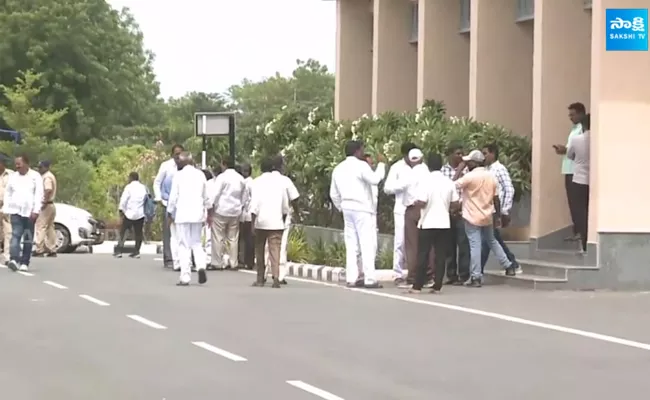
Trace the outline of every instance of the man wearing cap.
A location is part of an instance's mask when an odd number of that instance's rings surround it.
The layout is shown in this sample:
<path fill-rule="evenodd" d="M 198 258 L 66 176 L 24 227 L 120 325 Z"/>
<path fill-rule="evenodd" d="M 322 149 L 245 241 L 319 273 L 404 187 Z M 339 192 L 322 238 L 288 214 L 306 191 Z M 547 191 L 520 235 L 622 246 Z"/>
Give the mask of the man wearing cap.
<path fill-rule="evenodd" d="M 2 240 L 3 248 L 4 263 L 8 262 L 10 258 L 9 256 L 11 236 L 11 225 L 9 215 L 0 212 L 0 240 Z M 9 177 L 13 172 L 11 169 L 6 168 L 7 162 L 7 158 L 3 155 L 0 159 L 0 209 L 2 209 L 5 190 Z"/>
<path fill-rule="evenodd" d="M 405 208 L 404 229 L 404 251 L 406 258 L 407 273 L 406 284 L 399 285 L 404 288 L 409 288 L 414 282 L 416 275 L 418 251 L 418 237 L 419 235 L 418 224 L 420 217 L 421 206 L 416 204 L 419 187 L 422 181 L 426 180 L 429 175 L 429 170 L 423 162 L 423 154 L 420 149 L 416 148 L 409 151 L 408 156 L 408 163 L 411 167 L 406 179 L 407 181 L 402 199 Z M 429 282 L 431 279 L 431 273 L 429 273 Z"/>
<path fill-rule="evenodd" d="M 367 288 L 381 288 L 375 277 L 375 264 L 377 244 L 376 217 L 374 213 L 373 186 L 377 186 L 385 177 L 385 166 L 384 162 L 379 162 L 374 172 L 364 158 L 364 145 L 361 141 L 351 140 L 345 146 L 346 159 L 335 167 L 332 176 L 330 187 L 330 198 L 335 208 L 343 213 L 344 223 L 344 238 L 346 249 L 346 279 L 348 286 L 363 286 Z M 360 248 L 365 281 L 358 280 L 359 274 L 357 259 L 357 252 Z"/>
<path fill-rule="evenodd" d="M 35 242 L 36 247 L 34 256 L 40 257 L 45 256 L 52 257 L 56 257 L 56 233 L 54 223 L 56 212 L 54 201 L 57 189 L 57 183 L 56 178 L 50 170 L 51 161 L 40 161 L 38 168 L 43 180 L 43 188 L 44 192 L 43 205 L 40 213 L 35 225 Z"/>
<path fill-rule="evenodd" d="M 484 168 L 485 158 L 481 150 L 474 150 L 462 159 L 469 172 L 456 181 L 456 186 L 462 190 L 462 214 L 465 224 L 465 228 L 470 248 L 470 277 L 464 284 L 469 287 L 482 287 L 482 280 L 481 261 L 482 243 L 485 242 L 494 253 L 500 265 L 505 269 L 506 275 L 513 277 L 516 273 L 514 267 L 495 238 L 494 233 L 494 225 L 499 225 L 500 213 L 500 204 L 498 196 L 498 183 L 493 174 Z"/>

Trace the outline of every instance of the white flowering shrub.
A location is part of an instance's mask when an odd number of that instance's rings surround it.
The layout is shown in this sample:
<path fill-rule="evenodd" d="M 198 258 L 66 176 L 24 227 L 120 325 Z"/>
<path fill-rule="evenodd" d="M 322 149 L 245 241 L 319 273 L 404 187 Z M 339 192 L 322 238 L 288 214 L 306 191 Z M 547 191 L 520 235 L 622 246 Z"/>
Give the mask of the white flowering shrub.
<path fill-rule="evenodd" d="M 528 139 L 514 134 L 499 126 L 475 121 L 465 117 L 446 116 L 443 103 L 431 101 L 414 113 L 395 113 L 389 112 L 378 115 L 365 115 L 354 121 L 334 121 L 328 113 L 316 108 L 306 114 L 291 106 L 286 107 L 263 127 L 258 127 L 254 143 L 253 162 L 258 163 L 263 157 L 280 153 L 285 157 L 287 170 L 301 193 L 302 222 L 314 225 L 340 227 L 341 221 L 338 213 L 333 211 L 329 201 L 329 185 L 333 168 L 344 159 L 344 146 L 349 139 L 361 139 L 365 144 L 366 150 L 374 159 L 380 153 L 391 163 L 399 159 L 401 143 L 410 141 L 420 146 L 425 153 L 434 152 L 443 154 L 451 142 L 462 142 L 467 150 L 495 142 L 500 148 L 500 161 L 509 168 L 518 196 L 530 191 L 530 172 L 531 146 Z M 380 231 L 388 232 L 392 231 L 392 215 L 393 199 L 380 190 L 379 211 Z"/>

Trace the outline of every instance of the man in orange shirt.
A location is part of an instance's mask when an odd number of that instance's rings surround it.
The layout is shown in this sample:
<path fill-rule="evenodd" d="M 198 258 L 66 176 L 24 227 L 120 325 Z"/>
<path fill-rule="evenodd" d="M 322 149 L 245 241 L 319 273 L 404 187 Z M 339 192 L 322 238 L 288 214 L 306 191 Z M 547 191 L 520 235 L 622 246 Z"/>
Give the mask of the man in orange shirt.
<path fill-rule="evenodd" d="M 470 249 L 470 279 L 465 282 L 465 286 L 472 287 L 482 287 L 481 259 L 482 243 L 486 242 L 494 253 L 499 263 L 505 270 L 506 275 L 512 276 L 516 275 L 515 269 L 511 262 L 494 236 L 494 226 L 499 225 L 500 213 L 500 206 L 498 196 L 498 184 L 493 174 L 484 168 L 485 158 L 481 150 L 473 150 L 467 156 L 463 157 L 463 161 L 467 166 L 469 172 L 455 182 L 457 187 L 462 190 L 462 214 L 465 224 L 465 231 L 468 238 Z"/>

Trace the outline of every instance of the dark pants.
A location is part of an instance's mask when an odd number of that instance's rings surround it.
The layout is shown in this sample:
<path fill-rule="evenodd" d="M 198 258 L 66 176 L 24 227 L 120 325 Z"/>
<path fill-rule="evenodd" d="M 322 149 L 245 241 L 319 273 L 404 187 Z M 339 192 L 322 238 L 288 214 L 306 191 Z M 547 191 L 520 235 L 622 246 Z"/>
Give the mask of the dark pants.
<path fill-rule="evenodd" d="M 434 259 L 434 284 L 433 288 L 439 291 L 442 287 L 445 274 L 445 265 L 450 241 L 451 229 L 419 229 L 418 242 L 418 259 L 416 277 L 413 286 L 413 290 L 421 290 L 427 279 L 427 272 L 429 269 L 429 263 L 432 250 L 435 254 Z"/>
<path fill-rule="evenodd" d="M 10 244 L 10 260 L 23 265 L 29 266 L 32 252 L 34 233 L 34 223 L 30 218 L 21 216 L 13 213 L 10 218 L 12 233 Z M 21 241 L 22 243 L 22 252 L 21 249 Z"/>
<path fill-rule="evenodd" d="M 465 226 L 463 218 L 459 216 L 457 217 L 451 217 L 451 222 L 450 245 L 447 252 L 448 256 L 447 263 L 447 276 L 450 281 L 465 281 L 469 279 L 470 251 L 468 239 L 465 232 Z"/>
<path fill-rule="evenodd" d="M 167 221 L 167 214 L 166 207 L 163 207 L 163 259 L 164 265 L 171 267 L 173 264 L 173 260 L 172 256 L 170 243 L 171 237 L 171 228 Z"/>
<path fill-rule="evenodd" d="M 575 187 L 573 183 L 573 174 L 565 174 L 565 187 L 567 199 L 569 207 L 570 215 L 573 226 L 572 225 L 572 230 L 574 235 L 579 233 L 578 226 L 578 214 L 580 206 L 578 201 Z"/>
<path fill-rule="evenodd" d="M 518 264 L 514 255 L 509 249 L 506 243 L 504 242 L 500 233 L 500 229 L 495 228 L 493 232 L 494 232 L 494 237 L 502 248 L 509 261 L 513 264 L 511 265 L 517 268 Z M 484 240 L 482 243 L 481 260 L 481 270 L 483 274 L 484 268 L 488 260 L 490 252 L 490 247 L 489 243 Z"/>
<path fill-rule="evenodd" d="M 576 183 L 573 183 L 574 187 L 574 191 L 577 210 L 576 211 L 576 227 L 579 234 L 581 235 L 582 249 L 586 252 L 587 244 L 588 230 L 589 208 L 589 192 L 590 188 L 589 185 L 585 185 Z"/>
<path fill-rule="evenodd" d="M 417 227 L 420 216 L 420 208 L 413 206 L 408 206 L 405 212 L 404 233 L 404 251 L 406 264 L 408 272 L 407 277 L 407 284 L 413 284 L 417 275 L 418 257 L 418 251 L 419 233 L 420 229 Z M 428 266 L 427 275 L 429 279 L 433 279 L 434 272 L 433 255 L 432 253 Z"/>
<path fill-rule="evenodd" d="M 238 244 L 239 250 L 239 257 L 240 263 L 243 262 L 245 266 L 249 269 L 253 269 L 254 265 L 255 252 L 252 231 L 252 225 L 250 221 L 248 222 L 241 222 L 240 227 Z"/>
<path fill-rule="evenodd" d="M 120 238 L 116 248 L 116 253 L 121 253 L 123 250 L 124 244 L 126 237 L 126 232 L 129 230 L 133 230 L 135 239 L 135 245 L 134 254 L 139 254 L 143 239 L 143 232 L 144 218 L 136 220 L 131 220 L 123 216 L 120 232 Z"/>

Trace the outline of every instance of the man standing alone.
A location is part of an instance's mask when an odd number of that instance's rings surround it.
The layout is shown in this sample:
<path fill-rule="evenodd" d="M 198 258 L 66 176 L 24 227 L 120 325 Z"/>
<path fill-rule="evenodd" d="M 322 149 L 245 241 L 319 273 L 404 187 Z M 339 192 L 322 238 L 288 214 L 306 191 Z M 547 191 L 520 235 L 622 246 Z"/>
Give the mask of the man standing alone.
<path fill-rule="evenodd" d="M 241 168 L 244 179 L 245 190 L 245 198 L 249 200 L 243 204 L 242 210 L 242 214 L 240 218 L 239 256 L 239 262 L 243 264 L 246 269 L 252 270 L 254 267 L 254 250 L 250 209 L 250 202 L 252 194 L 252 187 L 253 179 L 251 176 L 251 165 L 247 163 L 243 163 Z"/>
<path fill-rule="evenodd" d="M 4 258 L 3 263 L 5 264 L 9 262 L 10 258 L 11 226 L 9 215 L 0 212 L 0 239 L 3 243 L 3 254 Z M 4 196 L 5 191 L 9 177 L 14 172 L 6 167 L 7 160 L 5 156 L 0 156 L 0 209 L 2 209 Z"/>
<path fill-rule="evenodd" d="M 193 255 L 199 277 L 198 283 L 202 284 L 207 282 L 206 265 L 206 257 L 201 240 L 202 228 L 212 204 L 208 194 L 206 177 L 201 170 L 193 166 L 192 157 L 188 152 L 181 152 L 178 158 L 178 166 L 179 170 L 173 180 L 167 207 L 167 213 L 168 223 L 174 222 L 178 243 L 178 249 L 180 268 L 180 275 L 179 286 L 188 286 L 191 280 L 191 268 Z"/>
<path fill-rule="evenodd" d="M 348 286 L 357 286 L 361 284 L 357 280 L 359 273 L 357 259 L 358 248 L 360 250 L 364 275 L 364 288 L 381 288 L 375 277 L 375 263 L 377 246 L 376 217 L 374 211 L 373 186 L 377 186 L 385 177 L 385 166 L 384 162 L 378 162 L 376 170 L 374 172 L 364 158 L 364 147 L 362 142 L 353 140 L 347 143 L 345 149 L 346 159 L 336 166 L 332 174 L 330 189 L 330 198 L 335 208 L 343 213 L 344 223 L 344 238 L 346 249 L 346 279 Z"/>
<path fill-rule="evenodd" d="M 56 216 L 56 209 L 54 204 L 54 200 L 56 196 L 57 186 L 56 178 L 50 170 L 50 161 L 41 161 L 38 166 L 40 172 L 42 176 L 44 193 L 43 206 L 36 223 L 35 229 L 36 247 L 34 256 L 41 256 L 56 257 L 56 233 L 54 225 L 54 221 Z"/>
<path fill-rule="evenodd" d="M 242 213 L 243 205 L 247 203 L 244 177 L 234 169 L 234 161 L 228 157 L 222 161 L 223 172 L 214 179 L 213 197 L 212 202 L 214 206 L 214 217 L 211 222 L 211 249 L 212 253 L 211 262 L 214 267 L 219 270 L 223 269 L 238 268 L 239 219 Z"/>
<path fill-rule="evenodd" d="M 3 214 L 9 215 L 12 227 L 12 236 L 10 246 L 10 259 L 7 265 L 12 271 L 27 271 L 30 263 L 34 236 L 34 225 L 42 208 L 43 196 L 43 182 L 39 173 L 30 168 L 28 158 L 25 154 L 15 159 L 16 172 L 10 175 L 5 189 L 2 210 Z M 21 241 L 24 243 L 21 250 Z"/>
<path fill-rule="evenodd" d="M 135 247 L 134 252 L 128 257 L 135 258 L 139 258 L 143 237 L 143 229 L 145 218 L 144 205 L 148 194 L 147 189 L 139 180 L 139 176 L 137 172 L 131 172 L 129 175 L 129 182 L 125 187 L 122 194 L 119 205 L 119 211 L 122 218 L 122 222 L 120 232 L 120 238 L 116 250 L 115 256 L 121 258 L 127 230 L 132 229 L 135 237 Z"/>
<path fill-rule="evenodd" d="M 162 163 L 156 176 L 153 183 L 154 195 L 154 200 L 162 204 L 163 208 L 163 215 L 167 215 L 166 208 L 168 204 L 169 194 L 171 189 L 173 177 L 176 173 L 178 169 L 177 162 L 180 153 L 184 151 L 183 146 L 176 144 L 172 147 L 171 154 L 171 158 Z M 169 268 L 174 268 L 174 261 L 171 243 L 171 226 L 165 221 L 163 221 L 163 257 L 164 267 Z"/>

